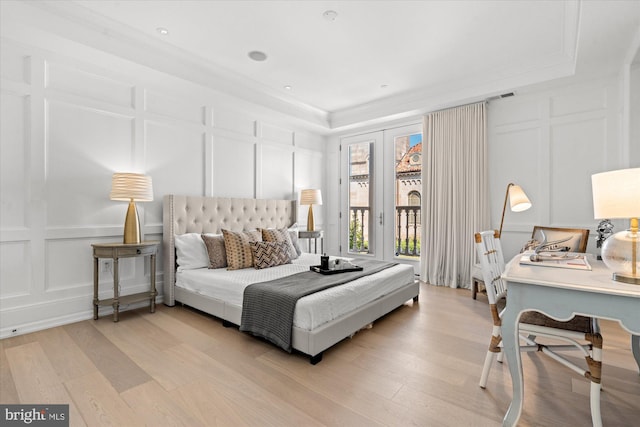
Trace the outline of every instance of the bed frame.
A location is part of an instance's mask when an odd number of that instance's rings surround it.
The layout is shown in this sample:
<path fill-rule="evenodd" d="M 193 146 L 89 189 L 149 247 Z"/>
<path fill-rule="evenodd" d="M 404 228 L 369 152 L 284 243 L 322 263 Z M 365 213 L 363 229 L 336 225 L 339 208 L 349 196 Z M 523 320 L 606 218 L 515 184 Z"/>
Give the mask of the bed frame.
<path fill-rule="evenodd" d="M 163 201 L 163 231 L 164 303 L 171 307 L 177 302 L 190 306 L 222 319 L 225 325 L 232 324 L 239 325 L 241 321 L 241 309 L 218 299 L 201 295 L 175 286 L 176 261 L 174 236 L 187 233 L 220 233 L 221 228 L 237 231 L 259 228 L 279 228 L 288 227 L 296 222 L 296 200 L 243 199 L 172 195 L 165 195 Z M 294 327 L 292 339 L 293 348 L 310 356 L 312 365 L 318 363 L 322 358 L 323 351 L 410 300 L 418 301 L 419 285 L 414 281 L 391 293 L 311 331 L 307 331 Z"/>

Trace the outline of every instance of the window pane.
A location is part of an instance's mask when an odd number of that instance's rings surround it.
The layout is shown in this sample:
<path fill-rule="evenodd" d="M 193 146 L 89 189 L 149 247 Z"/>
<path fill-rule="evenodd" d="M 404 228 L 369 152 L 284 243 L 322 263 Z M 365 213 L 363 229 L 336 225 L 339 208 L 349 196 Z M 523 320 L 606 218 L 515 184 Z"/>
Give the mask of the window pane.
<path fill-rule="evenodd" d="M 369 228 L 370 223 L 369 218 L 370 207 L 372 202 L 371 182 L 372 174 L 371 168 L 372 143 L 368 142 L 349 145 L 349 247 L 348 251 L 351 253 L 369 253 L 369 238 L 372 234 Z"/>
<path fill-rule="evenodd" d="M 421 209 L 421 197 L 422 185 L 421 181 L 422 163 L 422 134 L 413 134 L 396 137 L 394 141 L 395 145 L 395 187 L 396 191 L 395 198 L 395 232 L 394 247 L 396 256 L 403 256 L 416 257 L 420 255 Z"/>

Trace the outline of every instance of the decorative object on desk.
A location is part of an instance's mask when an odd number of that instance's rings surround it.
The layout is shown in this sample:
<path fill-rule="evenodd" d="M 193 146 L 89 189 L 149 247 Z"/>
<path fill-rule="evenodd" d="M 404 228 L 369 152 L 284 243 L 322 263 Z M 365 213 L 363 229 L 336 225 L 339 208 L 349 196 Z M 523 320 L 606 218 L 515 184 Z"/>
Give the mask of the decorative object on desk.
<path fill-rule="evenodd" d="M 596 246 L 599 250 L 606 239 L 613 235 L 613 230 L 614 226 L 609 219 L 605 219 L 600 221 L 597 227 L 598 236 L 596 240 Z M 602 260 L 600 252 L 597 256 L 597 260 Z"/>
<path fill-rule="evenodd" d="M 526 194 L 520 186 L 513 183 L 509 183 L 506 190 L 500 226 L 499 235 L 501 235 L 507 203 L 508 198 L 510 201 L 510 207 L 511 211 L 516 212 L 521 212 L 529 209 L 532 205 Z"/>
<path fill-rule="evenodd" d="M 317 189 L 305 189 L 301 191 L 301 196 L 300 205 L 309 205 L 308 217 L 307 222 L 307 231 L 315 231 L 314 225 L 313 210 L 313 205 L 322 205 L 322 199 L 321 190 Z"/>
<path fill-rule="evenodd" d="M 594 215 L 596 219 L 630 218 L 630 228 L 614 234 L 605 240 L 602 246 L 602 259 L 609 269 L 614 270 L 613 279 L 622 282 L 640 285 L 640 235 L 638 225 L 638 217 L 640 217 L 640 168 L 632 168 L 600 173 L 592 175 L 592 184 Z"/>
<path fill-rule="evenodd" d="M 547 243 L 547 238 L 545 233 L 542 230 L 541 232 L 543 239 L 534 249 L 535 253 L 543 252 L 567 252 L 570 250 L 570 246 L 561 245 L 561 243 L 565 243 L 572 239 L 572 236 L 570 236 L 553 241 Z"/>
<path fill-rule="evenodd" d="M 153 197 L 152 178 L 143 174 L 131 173 L 114 173 L 112 179 L 112 187 L 110 195 L 110 200 L 128 201 L 129 203 L 124 226 L 124 234 L 123 243 L 128 244 L 139 244 L 141 241 L 141 235 L 139 219 L 135 203 L 135 201 L 152 201 Z"/>
<path fill-rule="evenodd" d="M 563 251 L 570 252 L 582 253 L 586 252 L 590 230 L 583 228 L 575 228 L 553 227 L 541 226 L 535 225 L 532 234 L 532 239 L 527 242 L 520 252 L 532 251 L 559 252 Z"/>

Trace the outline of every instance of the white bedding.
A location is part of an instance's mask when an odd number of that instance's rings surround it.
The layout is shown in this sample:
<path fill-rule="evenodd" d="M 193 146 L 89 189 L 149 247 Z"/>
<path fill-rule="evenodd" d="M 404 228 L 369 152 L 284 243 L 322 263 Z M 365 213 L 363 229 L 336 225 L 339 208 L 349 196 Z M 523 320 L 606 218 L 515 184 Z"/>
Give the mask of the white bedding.
<path fill-rule="evenodd" d="M 362 277 L 352 282 L 304 297 L 298 301 L 294 316 L 294 326 L 309 331 L 314 329 L 386 294 L 413 281 L 414 277 L 413 266 L 398 264 L 373 275 Z M 320 265 L 320 255 L 303 253 L 299 258 L 288 264 L 260 270 L 251 268 L 229 271 L 225 269 L 200 269 L 177 271 L 176 276 L 176 286 L 223 301 L 238 308 L 242 306 L 244 288 L 250 284 L 272 280 L 289 275 L 309 270 L 309 265 Z"/>

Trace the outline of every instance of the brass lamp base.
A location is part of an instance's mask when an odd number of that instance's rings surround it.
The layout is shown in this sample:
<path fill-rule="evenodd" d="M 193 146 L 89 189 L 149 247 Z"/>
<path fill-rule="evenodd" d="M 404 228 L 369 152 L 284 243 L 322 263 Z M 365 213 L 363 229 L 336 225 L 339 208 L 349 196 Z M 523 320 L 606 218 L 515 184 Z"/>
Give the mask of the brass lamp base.
<path fill-rule="evenodd" d="M 141 236 L 139 219 L 135 203 L 132 198 L 129 203 L 124 226 L 124 235 L 123 244 L 136 244 L 141 243 Z"/>
<path fill-rule="evenodd" d="M 314 224 L 314 220 L 312 206 L 314 205 L 310 205 L 309 208 L 307 222 L 307 231 L 314 231 L 315 229 Z"/>
<path fill-rule="evenodd" d="M 633 276 L 622 273 L 613 273 L 613 280 L 615 281 L 636 285 L 640 285 L 640 276 Z"/>

